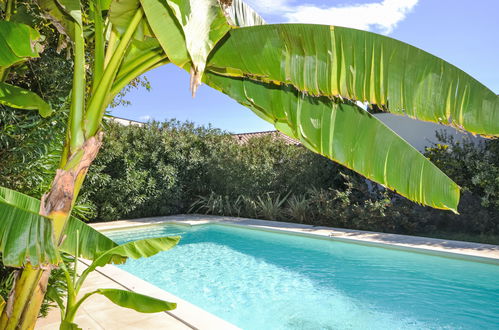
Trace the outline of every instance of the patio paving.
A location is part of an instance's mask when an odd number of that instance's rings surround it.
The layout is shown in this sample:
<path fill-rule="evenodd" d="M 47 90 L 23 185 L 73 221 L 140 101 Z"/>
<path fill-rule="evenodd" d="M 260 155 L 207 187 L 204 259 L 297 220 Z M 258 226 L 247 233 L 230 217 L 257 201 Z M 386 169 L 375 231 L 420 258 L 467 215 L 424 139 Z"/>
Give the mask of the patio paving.
<path fill-rule="evenodd" d="M 76 324 L 85 330 L 98 330 L 102 329 L 111 330 L 161 329 L 184 330 L 191 330 L 196 328 L 188 325 L 165 312 L 149 314 L 140 313 L 130 309 L 120 307 L 112 303 L 102 295 L 95 294 L 82 304 L 75 319 Z M 95 271 L 90 274 L 81 290 L 81 295 L 99 288 L 110 288 L 129 289 L 124 286 L 111 279 L 100 272 Z M 60 314 L 59 309 L 53 309 L 46 318 L 38 320 L 35 329 L 40 330 L 46 330 L 59 329 L 60 319 Z M 85 265 L 80 262 L 79 269 L 84 269 Z"/>

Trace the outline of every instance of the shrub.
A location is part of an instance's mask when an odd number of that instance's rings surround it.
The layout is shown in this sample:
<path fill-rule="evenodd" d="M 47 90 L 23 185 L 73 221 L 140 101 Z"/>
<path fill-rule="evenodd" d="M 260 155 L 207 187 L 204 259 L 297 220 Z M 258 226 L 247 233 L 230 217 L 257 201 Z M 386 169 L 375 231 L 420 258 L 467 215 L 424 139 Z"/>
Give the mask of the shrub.
<path fill-rule="evenodd" d="M 143 127 L 110 124 L 104 147 L 91 169 L 80 201 L 88 204 L 84 210 L 91 221 L 166 215 L 191 212 L 291 221 L 319 225 L 410 234 L 430 234 L 436 232 L 446 232 L 480 234 L 499 234 L 499 140 L 489 140 L 476 144 L 466 140 L 459 142 L 439 133 L 440 143 L 427 149 L 426 155 L 463 188 L 462 200 L 459 209 L 460 215 L 420 206 L 365 179 L 350 170 L 342 169 L 332 162 L 303 148 L 267 137 L 251 139 L 248 144 L 238 144 L 229 134 L 210 128 L 197 127 L 190 123 L 171 121 L 164 123 L 152 122 Z"/>
<path fill-rule="evenodd" d="M 91 221 L 114 220 L 122 218 L 131 218 L 174 214 L 187 212 L 200 195 L 208 199 L 205 204 L 223 203 L 237 209 L 232 214 L 258 212 L 249 200 L 258 201 L 258 196 L 265 198 L 266 194 L 284 194 L 290 191 L 297 194 L 304 193 L 311 187 L 332 185 L 341 178 L 337 178 L 337 165 L 320 156 L 299 147 L 266 137 L 252 139 L 247 145 L 240 145 L 228 134 L 212 128 L 197 127 L 190 123 L 181 123 L 175 120 L 163 123 L 153 122 L 143 127 L 135 126 L 124 126 L 113 123 L 109 124 L 104 145 L 87 176 L 89 183 L 84 186 L 79 202 L 91 205 L 89 217 Z M 208 206 L 198 212 L 212 212 Z M 219 200 L 214 200 L 215 196 L 226 196 Z M 222 206 L 211 205 L 220 209 L 225 210 Z M 244 204 L 245 209 L 237 211 Z"/>

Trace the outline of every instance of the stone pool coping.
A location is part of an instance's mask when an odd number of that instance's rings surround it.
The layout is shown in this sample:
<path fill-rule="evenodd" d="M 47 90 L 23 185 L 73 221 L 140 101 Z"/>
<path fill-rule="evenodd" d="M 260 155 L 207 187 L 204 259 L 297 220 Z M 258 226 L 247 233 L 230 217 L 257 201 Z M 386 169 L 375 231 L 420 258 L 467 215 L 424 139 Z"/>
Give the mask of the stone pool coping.
<path fill-rule="evenodd" d="M 143 280 L 124 270 L 112 265 L 107 265 L 96 269 L 99 273 L 124 288 L 128 290 L 153 297 L 159 299 L 177 303 L 176 309 L 164 312 L 178 321 L 176 326 L 167 328 L 171 329 L 218 330 L 222 329 L 233 330 L 240 330 L 240 328 L 170 293 L 148 282 Z M 87 266 L 91 262 L 84 260 L 79 260 Z M 158 327 L 163 323 L 159 320 Z M 180 328 L 178 323 L 183 323 Z"/>
<path fill-rule="evenodd" d="M 402 250 L 487 263 L 499 264 L 499 245 L 494 245 L 424 237 L 345 229 L 321 226 L 316 226 L 294 223 L 233 217 L 190 214 L 186 215 L 180 215 L 144 218 L 99 223 L 95 223 L 91 226 L 100 231 L 106 231 L 162 224 L 168 223 L 182 225 L 190 225 L 217 224 L 233 226 L 314 237 L 331 240 Z"/>

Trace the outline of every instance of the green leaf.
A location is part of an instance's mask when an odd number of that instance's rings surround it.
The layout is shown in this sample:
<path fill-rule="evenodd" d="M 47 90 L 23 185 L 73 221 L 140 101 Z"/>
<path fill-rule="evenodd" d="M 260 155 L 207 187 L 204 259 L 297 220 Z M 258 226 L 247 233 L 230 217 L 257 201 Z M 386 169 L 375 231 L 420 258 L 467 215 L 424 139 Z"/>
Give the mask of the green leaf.
<path fill-rule="evenodd" d="M 112 23 L 114 28 L 121 34 L 123 34 L 127 28 L 129 24 L 136 12 L 140 8 L 140 4 L 139 0 L 122 0 L 120 1 L 116 0 L 111 2 L 109 9 L 109 18 Z"/>
<path fill-rule="evenodd" d="M 0 67 L 7 67 L 31 57 L 38 57 L 38 53 L 36 49 L 36 42 L 41 38 L 38 32 L 27 25 L 23 24 L 0 20 Z"/>
<path fill-rule="evenodd" d="M 183 32 L 186 42 L 186 46 L 192 60 L 193 66 L 191 88 L 194 93 L 199 83 L 206 64 L 206 60 L 210 52 L 221 38 L 231 29 L 227 21 L 217 0 L 199 0 L 195 1 L 185 0 L 166 0 Z"/>
<path fill-rule="evenodd" d="M 53 233 L 51 220 L 40 215 L 14 206 L 3 201 L 0 201 L 0 251 L 2 254 L 2 260 L 4 265 L 12 267 L 23 267 L 28 263 L 34 266 L 53 264 L 58 264 L 60 260 L 53 238 Z"/>
<path fill-rule="evenodd" d="M 54 0 L 38 0 L 37 3 L 41 10 L 43 15 L 52 23 L 59 33 L 65 36 L 69 39 L 75 41 L 75 18 L 66 13 Z"/>
<path fill-rule="evenodd" d="M 168 57 L 175 65 L 188 70 L 190 65 L 191 59 L 186 47 L 186 39 L 171 10 L 165 1 L 157 0 L 141 0 L 142 7 L 145 13 L 148 22 L 155 36 Z"/>
<path fill-rule="evenodd" d="M 60 326 L 60 330 L 83 330 L 77 324 L 64 320 L 62 320 Z"/>
<path fill-rule="evenodd" d="M 379 183 L 416 202 L 438 208 L 456 211 L 459 200 L 459 187 L 426 158 L 389 128 L 366 111 L 353 104 L 338 104 L 327 97 L 313 97 L 286 85 L 278 86 L 246 79 L 226 77 L 206 72 L 204 82 L 228 95 L 274 125 L 280 131 L 301 142 L 309 149 L 354 170 L 372 180 Z"/>
<path fill-rule="evenodd" d="M 208 69 L 227 76 L 248 77 L 252 79 L 277 84 L 289 84 L 301 91 L 313 96 L 340 97 L 362 102 L 367 101 L 395 114 L 405 114 L 410 117 L 449 125 L 484 135 L 499 136 L 499 97 L 486 87 L 464 72 L 439 58 L 417 48 L 391 38 L 364 31 L 340 27 L 298 24 L 266 25 L 231 30 L 228 38 L 211 54 Z"/>
<path fill-rule="evenodd" d="M 57 0 L 58 2 L 66 13 L 71 16 L 78 25 L 82 26 L 82 18 L 81 5 L 79 0 Z"/>
<path fill-rule="evenodd" d="M 53 110 L 49 104 L 47 103 L 35 93 L 19 87 L 11 85 L 6 83 L 0 82 L 0 103 L 14 108 L 30 110 L 38 110 L 39 114 L 43 117 L 47 117 L 52 114 Z"/>
<path fill-rule="evenodd" d="M 152 256 L 160 252 L 168 250 L 174 247 L 179 241 L 181 237 L 175 236 L 171 237 L 150 238 L 139 240 L 123 244 L 113 248 L 105 252 L 95 260 L 93 264 L 89 268 L 93 269 L 98 266 L 103 266 L 111 261 L 111 259 L 117 256 L 128 257 L 135 259 Z"/>
<path fill-rule="evenodd" d="M 232 0 L 230 5 L 225 5 L 221 0 L 220 2 L 222 7 L 224 11 L 228 17 L 229 24 L 241 27 L 260 25 L 266 24 L 263 18 L 259 15 L 249 6 L 245 2 L 241 0 Z"/>
<path fill-rule="evenodd" d="M 0 202 L 4 202 L 25 210 L 36 213 L 40 210 L 40 200 L 34 198 L 16 191 L 0 186 Z"/>
<path fill-rule="evenodd" d="M 155 313 L 170 310 L 176 309 L 176 304 L 133 292 L 125 290 L 115 289 L 98 289 L 96 292 L 106 297 L 114 303 L 122 307 L 129 308 L 142 313 Z"/>
<path fill-rule="evenodd" d="M 91 260 L 95 260 L 106 251 L 119 245 L 106 236 L 80 220 L 76 219 L 75 217 L 71 217 L 65 231 L 65 237 L 63 242 L 59 248 L 62 251 L 74 255 L 79 251 L 79 257 Z M 121 264 L 126 261 L 126 257 L 118 255 L 112 255 L 108 262 L 108 263 Z M 79 243 L 77 250 L 77 242 Z M 78 239 L 76 233 L 78 232 Z"/>
<path fill-rule="evenodd" d="M 106 251 L 119 245 L 109 238 L 71 215 L 65 233 L 66 237 L 60 247 L 61 251 L 68 253 L 74 256 L 77 250 L 76 241 L 76 231 L 79 230 L 79 253 L 78 257 L 82 257 L 88 259 L 93 260 Z M 37 213 L 40 207 L 40 202 L 38 199 L 25 195 L 21 193 L 4 187 L 0 187 L 0 202 L 6 203 L 16 207 L 33 213 Z M 126 259 L 115 254 L 109 261 L 116 264 L 123 263 Z"/>
<path fill-rule="evenodd" d="M 133 17 L 138 10 L 141 10 L 140 1 L 138 0 L 115 0 L 110 3 L 109 16 L 110 21 L 113 23 L 113 27 L 119 34 L 123 34 L 126 30 L 132 20 Z M 146 37 L 154 36 L 148 24 L 146 19 L 142 19 L 136 30 L 134 35 L 134 39 L 138 40 L 142 40 Z"/>

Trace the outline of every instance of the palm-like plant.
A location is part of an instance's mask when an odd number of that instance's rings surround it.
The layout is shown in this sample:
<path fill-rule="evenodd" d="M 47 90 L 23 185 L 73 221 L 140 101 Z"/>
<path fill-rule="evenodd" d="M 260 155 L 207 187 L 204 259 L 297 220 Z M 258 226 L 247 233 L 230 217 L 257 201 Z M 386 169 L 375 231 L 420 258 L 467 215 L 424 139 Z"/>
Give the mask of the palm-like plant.
<path fill-rule="evenodd" d="M 86 235 L 80 236 L 84 249 L 77 249 L 70 213 L 86 174 L 102 143 L 101 122 L 107 107 L 117 93 L 139 75 L 159 66 L 172 63 L 190 72 L 193 95 L 202 82 L 230 96 L 275 126 L 280 131 L 300 141 L 308 148 L 352 169 L 416 202 L 434 207 L 456 211 L 459 198 L 459 187 L 435 166 L 381 122 L 356 104 L 360 100 L 385 111 L 449 125 L 491 137 L 499 137 L 499 97 L 459 69 L 419 49 L 384 36 L 342 27 L 294 24 L 267 25 L 254 11 L 239 0 L 91 0 L 82 5 L 79 0 L 37 0 L 40 11 L 71 46 L 74 60 L 73 83 L 66 141 L 59 167 L 49 192 L 42 197 L 39 214 L 25 209 L 20 200 L 1 201 L 0 251 L 11 266 L 24 267 L 1 317 L 4 328 L 33 327 L 50 268 L 59 263 L 58 251 L 67 245 L 66 252 L 93 259 L 100 255 Z M 35 47 L 38 33 L 26 25 L 10 22 L 14 0 L 5 0 L 5 20 L 0 22 L 0 103 L 19 108 L 36 109 L 43 115 L 50 114 L 50 106 L 34 94 L 4 83 L 10 66 L 37 55 Z M 87 75 L 86 56 L 92 52 L 92 75 Z M 25 240 L 13 247 L 14 234 L 24 235 Z"/>

